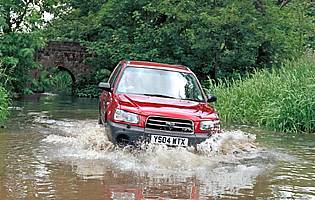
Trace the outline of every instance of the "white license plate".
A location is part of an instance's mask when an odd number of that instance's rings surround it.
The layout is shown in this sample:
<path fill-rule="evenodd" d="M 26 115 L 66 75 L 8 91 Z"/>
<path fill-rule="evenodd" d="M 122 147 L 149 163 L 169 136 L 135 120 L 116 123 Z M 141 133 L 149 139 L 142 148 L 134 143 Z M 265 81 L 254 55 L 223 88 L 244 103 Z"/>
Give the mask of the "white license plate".
<path fill-rule="evenodd" d="M 172 145 L 177 146 L 188 146 L 188 138 L 173 137 L 169 136 L 155 135 L 151 135 L 151 143 L 160 144 Z"/>

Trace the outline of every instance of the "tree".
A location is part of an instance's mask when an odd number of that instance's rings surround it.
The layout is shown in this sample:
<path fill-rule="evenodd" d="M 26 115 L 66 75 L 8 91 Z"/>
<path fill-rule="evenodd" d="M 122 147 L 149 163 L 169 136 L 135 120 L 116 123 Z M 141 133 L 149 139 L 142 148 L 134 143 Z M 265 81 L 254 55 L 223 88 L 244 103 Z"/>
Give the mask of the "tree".
<path fill-rule="evenodd" d="M 46 0 L 42 1 L 36 0 L 17 0 L 13 1 L 9 0 L 0 0 L 0 61 L 2 64 L 3 72 L 11 78 L 8 80 L 6 87 L 17 92 L 23 92 L 21 93 L 29 92 L 28 86 L 30 86 L 30 80 L 28 77 L 30 73 L 29 70 L 38 66 L 34 60 L 34 54 L 36 50 L 44 45 L 45 40 L 41 31 L 45 24 L 45 16 L 48 12 L 53 13 L 61 2 L 57 0 Z"/>
<path fill-rule="evenodd" d="M 96 73 L 86 79 L 82 87 L 93 84 L 109 74 L 105 69 L 111 70 L 120 59 L 128 59 L 145 60 L 188 65 L 204 81 L 209 76 L 213 79 L 230 78 L 251 72 L 255 69 L 277 67 L 285 60 L 297 56 L 304 51 L 306 45 L 312 45 L 311 39 L 314 35 L 313 17 L 310 13 L 310 1 L 247 0 L 243 1 L 225 0 L 208 1 L 204 0 L 164 0 L 160 1 L 138 0 L 95 0 L 91 1 L 75 0 L 68 0 L 63 2 L 61 12 L 51 21 L 45 31 L 45 36 L 52 40 L 79 41 L 82 45 L 86 46 L 93 56 L 86 61 L 95 69 Z"/>

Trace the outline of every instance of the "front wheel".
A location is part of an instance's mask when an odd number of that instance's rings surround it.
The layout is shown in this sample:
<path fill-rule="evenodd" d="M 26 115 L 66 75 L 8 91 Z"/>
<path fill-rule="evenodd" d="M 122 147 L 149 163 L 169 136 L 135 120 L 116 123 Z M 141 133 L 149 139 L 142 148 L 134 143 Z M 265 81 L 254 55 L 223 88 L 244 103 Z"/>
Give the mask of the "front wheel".
<path fill-rule="evenodd" d="M 98 124 L 104 124 L 102 122 L 101 115 L 98 117 Z"/>
<path fill-rule="evenodd" d="M 103 124 L 106 128 L 107 122 L 103 119 L 106 118 L 102 115 L 101 106 L 99 103 L 99 113 L 98 124 Z"/>

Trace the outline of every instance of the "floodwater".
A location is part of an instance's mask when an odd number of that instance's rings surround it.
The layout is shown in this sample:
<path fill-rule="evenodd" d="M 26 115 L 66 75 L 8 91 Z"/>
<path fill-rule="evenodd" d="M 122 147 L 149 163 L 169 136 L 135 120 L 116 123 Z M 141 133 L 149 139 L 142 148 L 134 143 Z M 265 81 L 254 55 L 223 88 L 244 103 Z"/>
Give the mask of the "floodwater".
<path fill-rule="evenodd" d="M 122 149 L 115 148 L 106 138 L 103 127 L 97 124 L 98 106 L 97 99 L 78 99 L 47 94 L 40 96 L 32 96 L 15 102 L 11 109 L 11 118 L 5 129 L 0 129 L 0 199 L 94 199 L 127 199 L 251 199 L 315 199 L 315 135 L 269 133 L 248 127 L 238 127 L 232 128 L 200 145 L 197 153 L 193 149 L 175 148 L 170 148 L 162 146 L 149 145 L 139 149 L 126 148 Z"/>

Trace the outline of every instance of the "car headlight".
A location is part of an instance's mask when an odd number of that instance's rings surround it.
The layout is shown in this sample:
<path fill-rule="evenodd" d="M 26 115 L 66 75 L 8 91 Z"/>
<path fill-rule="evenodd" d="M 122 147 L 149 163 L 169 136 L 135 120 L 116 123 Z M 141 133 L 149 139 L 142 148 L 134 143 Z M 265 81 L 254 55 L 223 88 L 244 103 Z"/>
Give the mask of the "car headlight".
<path fill-rule="evenodd" d="M 138 124 L 139 122 L 139 115 L 133 113 L 118 109 L 116 109 L 114 115 L 114 120 L 119 121 L 121 121 L 134 124 Z"/>
<path fill-rule="evenodd" d="M 215 119 L 219 119 L 219 114 L 214 112 L 215 113 L 212 113 L 207 117 Z"/>
<path fill-rule="evenodd" d="M 200 129 L 203 130 L 208 130 L 214 128 L 219 125 L 219 120 L 213 120 L 211 121 L 201 121 L 200 125 Z"/>

